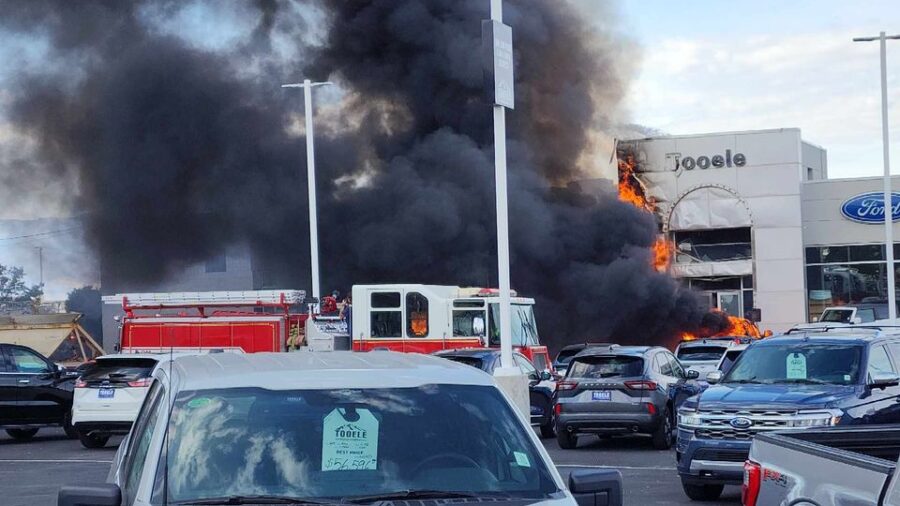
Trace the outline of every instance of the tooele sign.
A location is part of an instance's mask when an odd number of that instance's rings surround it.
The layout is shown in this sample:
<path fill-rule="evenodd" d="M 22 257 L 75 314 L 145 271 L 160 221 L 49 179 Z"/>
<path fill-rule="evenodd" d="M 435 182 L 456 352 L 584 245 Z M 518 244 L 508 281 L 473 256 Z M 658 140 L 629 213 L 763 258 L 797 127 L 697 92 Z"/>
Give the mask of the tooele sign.
<path fill-rule="evenodd" d="M 708 156 L 704 155 L 696 157 L 682 157 L 679 163 L 680 167 L 686 170 L 715 168 L 730 167 L 736 166 L 741 167 L 746 166 L 746 159 L 745 155 L 741 153 L 737 153 L 732 156 L 731 150 L 727 149 L 724 155 L 716 155 Z"/>

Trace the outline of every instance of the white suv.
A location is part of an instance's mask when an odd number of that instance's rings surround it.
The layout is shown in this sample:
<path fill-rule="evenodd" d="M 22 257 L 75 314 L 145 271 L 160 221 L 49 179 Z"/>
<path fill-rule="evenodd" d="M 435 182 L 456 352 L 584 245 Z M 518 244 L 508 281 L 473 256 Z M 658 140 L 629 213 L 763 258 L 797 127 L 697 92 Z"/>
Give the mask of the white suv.
<path fill-rule="evenodd" d="M 622 505 L 621 474 L 613 469 L 572 471 L 567 487 L 526 419 L 497 387 L 494 378 L 475 368 L 430 356 L 389 352 L 299 352 L 291 353 L 226 354 L 189 356 L 161 362 L 152 374 L 153 384 L 132 430 L 119 448 L 106 485 L 60 488 L 58 505 L 130 506 L 156 504 L 370 504 L 386 502 L 454 501 L 473 502 L 487 501 L 496 506 L 538 503 L 550 506 L 603 503 L 612 506 Z"/>
<path fill-rule="evenodd" d="M 117 354 L 98 357 L 95 362 L 85 367 L 81 376 L 75 383 L 72 412 L 72 424 L 83 446 L 87 448 L 99 448 L 104 446 L 112 434 L 127 434 L 138 413 L 152 381 L 151 374 L 158 361 L 168 355 L 138 354 Z"/>

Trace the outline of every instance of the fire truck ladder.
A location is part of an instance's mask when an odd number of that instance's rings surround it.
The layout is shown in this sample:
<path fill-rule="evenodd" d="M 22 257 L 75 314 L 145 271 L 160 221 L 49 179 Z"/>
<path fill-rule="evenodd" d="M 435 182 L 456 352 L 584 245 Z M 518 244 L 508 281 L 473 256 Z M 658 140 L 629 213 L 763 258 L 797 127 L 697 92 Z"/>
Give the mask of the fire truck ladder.
<path fill-rule="evenodd" d="M 193 292 L 145 293 L 128 293 L 102 297 L 103 303 L 121 303 L 124 310 L 129 315 L 136 309 L 193 308 L 197 308 L 202 315 L 204 307 L 266 306 L 283 308 L 286 312 L 291 305 L 302 304 L 305 299 L 305 290 L 263 290 L 259 291 L 227 291 Z"/>

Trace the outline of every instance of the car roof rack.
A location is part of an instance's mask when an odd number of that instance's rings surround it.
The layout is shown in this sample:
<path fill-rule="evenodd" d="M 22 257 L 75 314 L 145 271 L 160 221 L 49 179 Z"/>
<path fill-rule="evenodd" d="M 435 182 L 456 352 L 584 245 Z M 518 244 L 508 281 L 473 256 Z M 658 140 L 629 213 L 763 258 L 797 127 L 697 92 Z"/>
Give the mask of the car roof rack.
<path fill-rule="evenodd" d="M 840 326 L 808 327 L 796 327 L 788 330 L 782 335 L 791 335 L 801 333 L 804 335 L 819 333 L 826 333 L 830 331 L 844 331 L 847 333 L 853 333 L 858 330 L 870 331 L 874 333 L 876 337 L 883 335 L 896 333 L 900 334 L 900 325 L 855 325 L 849 326 L 844 325 Z"/>

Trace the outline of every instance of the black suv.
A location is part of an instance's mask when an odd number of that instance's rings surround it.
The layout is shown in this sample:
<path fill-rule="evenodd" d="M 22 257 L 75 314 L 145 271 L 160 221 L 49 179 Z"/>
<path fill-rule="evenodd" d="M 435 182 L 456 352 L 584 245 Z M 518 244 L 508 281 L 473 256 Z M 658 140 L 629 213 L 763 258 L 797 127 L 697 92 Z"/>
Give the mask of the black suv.
<path fill-rule="evenodd" d="M 23 441 L 31 439 L 41 427 L 52 426 L 62 426 L 69 437 L 77 437 L 70 423 L 74 383 L 74 375 L 67 372 L 33 349 L 23 346 L 11 344 L 0 344 L 0 425 L 14 440 Z"/>

